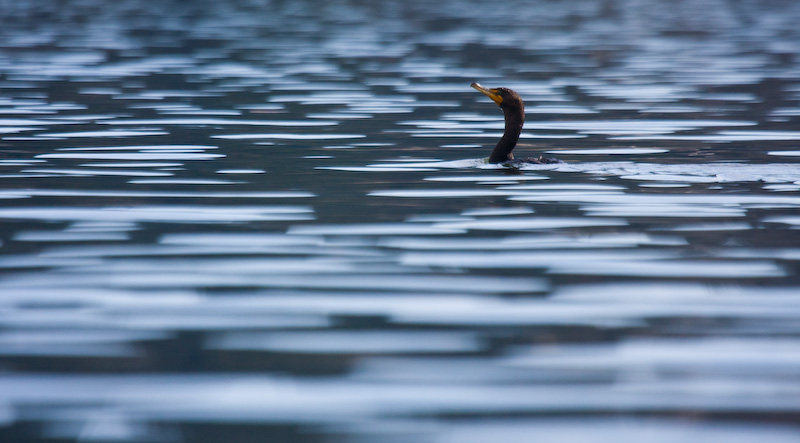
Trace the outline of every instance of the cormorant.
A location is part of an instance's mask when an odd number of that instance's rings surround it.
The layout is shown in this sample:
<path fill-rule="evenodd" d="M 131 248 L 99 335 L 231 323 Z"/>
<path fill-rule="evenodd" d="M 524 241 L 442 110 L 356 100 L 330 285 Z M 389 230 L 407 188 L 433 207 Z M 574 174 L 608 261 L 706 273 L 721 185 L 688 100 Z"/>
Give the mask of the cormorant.
<path fill-rule="evenodd" d="M 486 95 L 496 103 L 504 112 L 505 124 L 504 134 L 493 150 L 488 160 L 489 163 L 507 163 L 512 166 L 524 163 L 543 164 L 562 163 L 559 159 L 551 158 L 545 158 L 541 156 L 536 158 L 514 159 L 512 152 L 518 141 L 524 122 L 524 104 L 518 93 L 508 88 L 486 88 L 474 82 L 470 86 Z"/>

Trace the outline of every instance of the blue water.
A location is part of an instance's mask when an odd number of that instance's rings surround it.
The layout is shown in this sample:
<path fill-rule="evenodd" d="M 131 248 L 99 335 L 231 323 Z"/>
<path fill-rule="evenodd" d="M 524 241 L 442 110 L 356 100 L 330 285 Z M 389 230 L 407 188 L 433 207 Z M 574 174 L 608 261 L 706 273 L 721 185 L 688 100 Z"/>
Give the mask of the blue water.
<path fill-rule="evenodd" d="M 573 1 L 489 3 L 465 0 L 388 2 L 75 0 L 69 3 L 0 1 L 0 440 L 12 442 L 549 442 L 796 442 L 800 437 L 800 68 L 800 4 L 790 1 Z M 565 163 L 508 168 L 483 161 L 503 131 L 502 112 L 469 84 L 512 87 L 525 99 L 527 116 L 517 156 L 557 156 Z"/>

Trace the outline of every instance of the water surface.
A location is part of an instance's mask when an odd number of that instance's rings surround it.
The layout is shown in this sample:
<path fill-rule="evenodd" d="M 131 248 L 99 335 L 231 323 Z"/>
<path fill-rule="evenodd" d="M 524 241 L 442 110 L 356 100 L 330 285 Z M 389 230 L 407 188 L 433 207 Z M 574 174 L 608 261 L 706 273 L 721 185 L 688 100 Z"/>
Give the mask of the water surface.
<path fill-rule="evenodd" d="M 6 441 L 240 442 L 356 442 L 615 441 L 794 442 L 800 438 L 800 98 L 800 8 L 796 2 L 684 1 L 679 5 L 635 0 L 491 4 L 472 1 L 340 2 L 75 1 L 67 5 L 36 1 L 0 1 L 0 364 L 0 439 Z M 527 121 L 517 153 L 560 157 L 565 163 L 511 169 L 483 162 L 504 127 L 500 109 L 468 86 L 473 81 L 516 89 L 526 101 Z"/>

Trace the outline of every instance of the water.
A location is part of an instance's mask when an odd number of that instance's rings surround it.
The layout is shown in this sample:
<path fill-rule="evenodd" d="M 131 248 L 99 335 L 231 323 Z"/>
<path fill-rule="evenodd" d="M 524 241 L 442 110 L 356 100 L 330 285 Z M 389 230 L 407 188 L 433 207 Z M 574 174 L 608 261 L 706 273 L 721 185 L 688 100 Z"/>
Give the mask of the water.
<path fill-rule="evenodd" d="M 4 441 L 159 442 L 360 442 L 613 441 L 796 442 L 800 436 L 800 124 L 800 4 L 795 2 L 705 1 L 442 2 L 188 1 L 33 2 L 0 1 L 0 439 Z M 509 169 L 482 162 L 504 128 L 498 107 L 468 87 L 473 81 L 516 89 L 526 101 L 527 121 L 517 156 L 556 155 L 566 163 Z"/>

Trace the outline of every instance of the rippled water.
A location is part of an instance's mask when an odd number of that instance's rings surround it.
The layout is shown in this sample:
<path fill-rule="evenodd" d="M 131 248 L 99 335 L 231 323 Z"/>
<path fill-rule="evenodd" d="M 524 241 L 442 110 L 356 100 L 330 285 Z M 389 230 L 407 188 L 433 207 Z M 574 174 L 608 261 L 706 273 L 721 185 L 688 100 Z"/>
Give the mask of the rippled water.
<path fill-rule="evenodd" d="M 800 436 L 800 59 L 799 2 L 707 1 L 397 2 L 79 0 L 68 2 L 0 0 L 0 441 L 248 442 L 486 442 L 490 441 L 627 442 L 796 442 Z M 526 101 L 527 119 L 518 154 L 557 156 L 566 163 L 507 169 L 482 161 L 503 130 L 502 114 L 492 102 L 468 87 L 473 81 L 516 89 Z"/>

